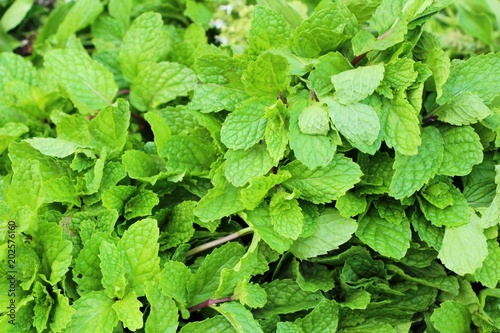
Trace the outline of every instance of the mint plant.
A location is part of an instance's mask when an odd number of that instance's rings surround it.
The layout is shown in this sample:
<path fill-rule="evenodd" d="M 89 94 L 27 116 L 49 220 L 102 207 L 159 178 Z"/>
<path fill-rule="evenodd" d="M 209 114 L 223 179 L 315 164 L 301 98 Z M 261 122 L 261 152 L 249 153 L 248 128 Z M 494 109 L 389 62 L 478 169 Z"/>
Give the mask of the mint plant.
<path fill-rule="evenodd" d="M 442 48 L 437 22 L 450 13 L 467 11 L 466 1 L 454 8 L 452 0 L 232 1 L 222 0 L 116 1 L 83 0 L 57 3 L 53 7 L 11 0 L 2 12 L 0 39 L 4 41 L 0 58 L 0 150 L 1 332 L 298 332 L 495 332 L 500 330 L 500 248 L 497 235 L 500 218 L 500 54 L 493 52 L 453 59 L 454 53 Z M 12 37 L 24 31 L 36 11 L 47 16 L 37 31 L 30 56 L 20 51 Z M 484 2 L 483 12 L 496 13 L 499 9 Z M 15 9 L 23 19 L 12 20 Z M 495 51 L 494 38 L 487 41 Z"/>

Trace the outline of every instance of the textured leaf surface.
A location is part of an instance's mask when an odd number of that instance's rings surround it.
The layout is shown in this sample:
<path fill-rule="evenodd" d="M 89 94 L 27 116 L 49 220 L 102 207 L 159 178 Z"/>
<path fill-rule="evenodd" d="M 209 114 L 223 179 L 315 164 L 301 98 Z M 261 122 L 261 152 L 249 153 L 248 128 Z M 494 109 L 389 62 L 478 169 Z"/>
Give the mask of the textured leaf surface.
<path fill-rule="evenodd" d="M 384 67 L 381 65 L 376 65 L 372 66 L 365 66 L 345 71 L 331 77 L 335 90 L 334 98 L 340 103 L 346 105 L 359 102 L 373 93 L 380 83 L 384 76 Z"/>
<path fill-rule="evenodd" d="M 261 6 L 256 6 L 253 11 L 253 19 L 249 33 L 249 46 L 252 51 L 257 54 L 263 51 L 281 46 L 285 46 L 290 36 L 290 29 L 287 23 L 281 14 L 271 9 Z"/>
<path fill-rule="evenodd" d="M 96 291 L 84 295 L 76 301 L 73 305 L 76 311 L 66 329 L 72 332 L 84 333 L 95 332 L 107 332 L 112 331 L 119 322 L 118 317 L 112 306 L 114 301 L 103 293 L 104 292 Z"/>
<path fill-rule="evenodd" d="M 431 320 L 434 326 L 438 331 L 442 333 L 447 332 L 468 332 L 470 329 L 471 317 L 469 311 L 466 306 L 462 303 L 457 301 L 446 301 L 437 309 L 432 313 Z"/>
<path fill-rule="evenodd" d="M 269 172 L 271 168 L 275 163 L 269 154 L 266 145 L 262 144 L 258 144 L 246 150 L 228 150 L 225 155 L 227 162 L 225 172 L 227 179 L 235 186 L 243 186 L 256 177 L 261 176 Z"/>
<path fill-rule="evenodd" d="M 280 92 L 286 90 L 290 82 L 290 78 L 288 74 L 289 64 L 285 58 L 279 55 L 270 53 L 262 53 L 255 61 L 251 63 L 243 74 L 242 79 L 247 93 L 253 96 L 272 97 L 277 97 Z"/>
<path fill-rule="evenodd" d="M 146 286 L 145 293 L 150 305 L 150 311 L 145 324 L 145 328 L 146 332 L 156 332 L 173 333 L 177 332 L 178 322 L 178 309 L 175 303 L 171 298 L 167 297 L 161 292 L 161 288 L 155 283 L 148 283 Z"/>
<path fill-rule="evenodd" d="M 229 302 L 227 303 L 223 303 L 218 307 L 214 308 L 225 317 L 231 324 L 235 328 L 236 332 L 242 333 L 247 332 L 263 333 L 261 328 L 257 321 L 253 318 L 252 313 L 239 303 L 235 302 Z"/>
<path fill-rule="evenodd" d="M 293 177 L 283 182 L 283 185 L 290 190 L 296 190 L 300 191 L 300 197 L 316 204 L 321 203 L 326 203 L 337 199 L 343 195 L 359 181 L 362 173 L 358 165 L 351 160 L 339 154 L 338 153 L 326 167 L 320 167 L 310 170 L 304 165 L 297 161 L 292 162 L 281 169 L 290 172 Z"/>
<path fill-rule="evenodd" d="M 470 220 L 470 218 L 467 201 L 461 192 L 456 187 L 452 186 L 449 189 L 453 202 L 452 204 L 443 208 L 440 208 L 424 200 L 419 200 L 420 206 L 426 218 L 434 225 L 439 227 L 444 226 L 452 227 L 467 224 Z"/>
<path fill-rule="evenodd" d="M 475 93 L 465 91 L 451 100 L 450 102 L 438 108 L 433 114 L 438 117 L 439 120 L 453 125 L 467 125 L 475 123 L 491 115 L 492 112 Z"/>

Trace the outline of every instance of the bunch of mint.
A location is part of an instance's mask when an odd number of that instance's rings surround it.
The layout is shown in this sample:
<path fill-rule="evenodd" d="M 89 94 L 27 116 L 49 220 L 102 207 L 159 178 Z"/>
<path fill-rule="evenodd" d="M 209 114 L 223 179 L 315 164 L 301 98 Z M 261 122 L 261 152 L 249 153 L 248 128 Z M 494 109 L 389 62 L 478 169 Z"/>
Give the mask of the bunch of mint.
<path fill-rule="evenodd" d="M 497 237 L 500 212 L 500 54 L 492 52 L 452 61 L 427 22 L 455 2 L 451 0 L 354 0 L 292 1 L 278 0 L 236 1 L 218 0 L 84 0 L 50 3 L 10 0 L 1 13 L 0 94 L 0 332 L 178 332 L 299 333 L 346 332 L 500 332 L 500 248 Z M 45 15 L 32 35 L 25 32 L 36 12 Z M 28 50 L 12 40 L 14 36 L 35 35 Z"/>

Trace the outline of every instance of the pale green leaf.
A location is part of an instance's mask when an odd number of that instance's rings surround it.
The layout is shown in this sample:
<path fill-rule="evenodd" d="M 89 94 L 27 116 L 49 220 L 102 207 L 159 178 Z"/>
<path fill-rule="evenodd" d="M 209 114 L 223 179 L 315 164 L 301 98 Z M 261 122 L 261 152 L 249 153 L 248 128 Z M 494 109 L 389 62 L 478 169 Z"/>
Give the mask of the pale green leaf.
<path fill-rule="evenodd" d="M 262 329 L 258 323 L 253 317 L 252 313 L 248 310 L 241 304 L 237 302 L 229 302 L 223 303 L 220 306 L 213 308 L 220 313 L 228 320 L 238 333 L 244 333 L 248 332 L 263 333 Z"/>
<path fill-rule="evenodd" d="M 331 77 L 332 82 L 335 88 L 335 92 L 334 96 L 335 100 L 342 104 L 346 105 L 356 103 L 364 99 L 374 92 L 384 77 L 384 66 L 380 65 L 374 65 L 372 66 L 364 66 L 342 72 Z"/>
<path fill-rule="evenodd" d="M 223 85 L 209 84 L 200 84 L 195 88 L 193 97 L 189 105 L 190 108 L 194 110 L 199 110 L 204 113 L 217 112 L 224 110 L 233 111 L 238 104 L 249 97 L 249 96 L 244 90 Z"/>
<path fill-rule="evenodd" d="M 314 135 L 326 135 L 330 128 L 329 119 L 327 111 L 325 107 L 321 104 L 313 103 L 302 110 L 299 116 L 298 120 L 298 124 L 300 129 L 302 133 Z"/>
<path fill-rule="evenodd" d="M 84 333 L 103 333 L 113 331 L 119 322 L 117 314 L 112 307 L 114 300 L 105 295 L 103 291 L 96 291 L 85 294 L 72 304 L 76 311 L 66 329 L 67 332 Z"/>
<path fill-rule="evenodd" d="M 491 239 L 487 241 L 488 249 L 488 254 L 486 258 L 483 262 L 481 267 L 476 270 L 474 274 L 474 278 L 478 281 L 485 286 L 489 288 L 495 288 L 500 280 L 500 266 L 497 264 L 500 260 L 500 248 L 498 243 L 496 239 Z"/>
<path fill-rule="evenodd" d="M 439 107 L 431 113 L 439 118 L 439 120 L 453 125 L 467 125 L 475 123 L 491 115 L 492 112 L 475 93 L 464 91 L 464 92 L 455 97 L 449 102 Z"/>
<path fill-rule="evenodd" d="M 149 314 L 146 321 L 145 328 L 145 333 L 153 333 L 158 332 L 169 333 L 173 333 L 177 332 L 178 322 L 178 308 L 172 298 L 165 296 L 162 292 L 160 287 L 155 283 L 151 282 L 146 285 L 145 293 L 150 306 Z"/>
<path fill-rule="evenodd" d="M 92 114 L 102 108 L 111 104 L 118 90 L 117 84 L 115 82 L 112 73 L 102 65 L 90 58 L 88 54 L 76 49 L 66 49 L 62 50 L 53 50 L 45 56 L 45 66 L 54 76 L 67 93 L 71 100 L 81 113 L 86 114 Z"/>
<path fill-rule="evenodd" d="M 376 211 L 372 211 L 360 218 L 358 228 L 355 235 L 362 241 L 376 251 L 384 256 L 396 259 L 400 259 L 404 257 L 410 246 L 411 232 L 409 221 L 406 219 L 399 224 L 392 223 L 380 217 Z"/>
<path fill-rule="evenodd" d="M 347 242 L 352 236 L 358 226 L 355 220 L 341 216 L 339 211 L 332 208 L 328 208 L 320 214 L 317 227 L 314 233 L 310 236 L 304 238 L 300 237 L 295 241 L 293 243 L 290 250 L 294 255 L 301 259 L 316 257 L 327 253 L 332 250 L 338 249 L 339 246 Z"/>
<path fill-rule="evenodd" d="M 281 236 L 295 240 L 298 238 L 302 230 L 304 223 L 304 216 L 297 200 L 295 199 L 293 194 L 282 191 L 274 194 L 271 199 L 269 207 L 269 212 L 271 219 L 271 223 L 273 227 Z"/>
<path fill-rule="evenodd" d="M 257 144 L 246 150 L 228 150 L 225 155 L 226 159 L 226 163 L 225 174 L 228 180 L 235 186 L 242 186 L 246 184 L 254 178 L 268 173 L 270 170 L 276 163 L 270 156 L 265 144 Z"/>
<path fill-rule="evenodd" d="M 180 262 L 174 261 L 167 261 L 164 265 L 162 271 L 160 272 L 159 283 L 163 294 L 169 297 L 171 297 L 178 302 L 182 304 L 186 305 L 187 301 L 187 282 L 193 278 L 191 278 L 192 274 L 188 267 L 184 264 Z M 146 287 L 146 296 L 148 291 L 148 287 Z"/>
<path fill-rule="evenodd" d="M 125 277 L 125 270 L 123 260 L 115 244 L 109 242 L 103 241 L 99 248 L 100 267 L 102 274 L 102 278 L 101 282 L 105 290 L 106 295 L 112 298 L 116 297 L 121 299 L 125 294 L 126 288 L 128 283 Z"/>
<path fill-rule="evenodd" d="M 403 155 L 396 151 L 394 167 L 395 172 L 390 185 L 389 195 L 397 199 L 401 199 L 410 196 L 417 191 L 435 175 L 439 169 L 443 160 L 444 149 L 443 148 L 443 140 L 439 131 L 434 127 L 427 127 L 422 130 L 421 137 L 422 143 L 418 148 L 418 153 L 415 155 Z"/>
<path fill-rule="evenodd" d="M 452 271 L 460 275 L 469 274 L 473 274 L 477 269 L 481 267 L 488 254 L 487 240 L 484 234 L 483 229 L 479 223 L 479 219 L 473 211 L 469 211 L 471 215 L 469 223 L 455 227 L 446 227 L 444 236 L 441 248 L 439 252 L 438 257 L 445 266 Z"/>
<path fill-rule="evenodd" d="M 361 180 L 362 173 L 358 165 L 348 158 L 338 153 L 326 167 L 319 167 L 312 170 L 309 169 L 298 161 L 291 162 L 281 169 L 290 172 L 293 177 L 283 182 L 283 186 L 288 189 L 300 191 L 300 197 L 316 204 L 330 202 L 337 199 L 343 195 L 357 183 Z"/>
<path fill-rule="evenodd" d="M 117 300 L 112 306 L 115 311 L 117 315 L 119 320 L 123 322 L 123 326 L 133 331 L 134 331 L 143 327 L 143 315 L 140 309 L 143 305 L 137 298 L 137 295 L 133 291 L 122 298 Z"/>
<path fill-rule="evenodd" d="M 442 303 L 439 308 L 435 309 L 431 317 L 431 321 L 436 329 L 441 333 L 453 332 L 460 333 L 465 333 L 470 332 L 471 316 L 469 311 L 466 305 L 458 301 L 453 301 L 449 300 Z"/>
<path fill-rule="evenodd" d="M 288 74 L 288 70 L 290 66 L 286 58 L 279 55 L 267 52 L 260 55 L 255 61 L 250 63 L 243 74 L 242 79 L 247 93 L 253 96 L 272 97 L 277 97 L 280 92 L 287 90 L 290 83 L 290 77 Z"/>
<path fill-rule="evenodd" d="M 184 326 L 182 328 L 178 333 L 197 333 L 201 332 L 210 333 L 235 333 L 237 332 L 231 324 L 230 322 L 225 319 L 221 314 L 217 316 L 211 317 L 202 321 L 191 322 Z"/>
<path fill-rule="evenodd" d="M 331 77 L 342 72 L 352 69 L 352 66 L 348 60 L 339 52 L 330 52 L 318 58 L 314 70 L 311 71 L 308 77 L 311 87 L 315 92 L 317 96 L 322 96 L 334 89 Z"/>
<path fill-rule="evenodd" d="M 57 32 L 55 36 L 59 47 L 62 47 L 66 42 L 69 36 L 91 24 L 103 11 L 103 4 L 98 0 L 85 0 L 81 1 L 79 0 L 72 6 L 64 17 L 64 18 L 57 28 Z"/>
<path fill-rule="evenodd" d="M 130 98 L 131 104 L 141 111 L 145 111 L 171 101 L 180 96 L 187 96 L 188 92 L 193 90 L 197 81 L 195 73 L 190 69 L 180 64 L 171 62 L 161 62 L 159 63 L 153 63 L 145 65 L 143 69 L 139 71 L 132 82 L 130 90 Z"/>
<path fill-rule="evenodd" d="M 252 21 L 248 39 L 249 48 L 256 54 L 273 48 L 277 48 L 282 46 L 286 46 L 291 33 L 288 25 L 280 13 L 268 8 L 258 5 L 253 10 L 253 19 Z"/>
<path fill-rule="evenodd" d="M 325 299 L 320 302 L 310 313 L 303 318 L 299 318 L 294 322 L 297 326 L 301 327 L 304 332 L 313 333 L 336 332 L 339 322 L 339 306 L 335 300 L 327 300 Z"/>
<path fill-rule="evenodd" d="M 444 208 L 440 208 L 419 197 L 418 196 L 420 207 L 426 218 L 434 225 L 439 227 L 444 226 L 454 227 L 469 223 L 470 217 L 467 201 L 461 192 L 455 187 L 451 185 L 448 191 L 451 195 L 453 200 L 452 204 Z"/>

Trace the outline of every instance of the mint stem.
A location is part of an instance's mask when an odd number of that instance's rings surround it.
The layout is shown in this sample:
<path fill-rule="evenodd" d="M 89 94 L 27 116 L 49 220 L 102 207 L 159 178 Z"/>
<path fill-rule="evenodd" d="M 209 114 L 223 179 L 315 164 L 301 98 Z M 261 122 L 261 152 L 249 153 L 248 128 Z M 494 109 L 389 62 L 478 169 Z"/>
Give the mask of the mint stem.
<path fill-rule="evenodd" d="M 389 29 L 377 38 L 378 40 L 382 40 L 386 38 L 392 31 L 394 27 L 397 23 L 399 20 L 399 18 L 398 18 Z M 358 56 L 351 61 L 351 65 L 354 67 L 363 59 L 365 58 L 368 52 L 366 52 Z"/>
<path fill-rule="evenodd" d="M 254 231 L 249 227 L 247 227 L 229 235 L 213 241 L 204 244 L 196 247 L 190 250 L 186 253 L 186 257 L 188 257 L 220 245 L 224 243 L 238 238 L 251 233 Z"/>
<path fill-rule="evenodd" d="M 188 309 L 189 312 L 192 313 L 200 309 L 211 306 L 211 305 L 218 304 L 231 301 L 233 300 L 232 295 L 231 297 L 227 297 L 219 299 L 208 299 L 208 300 L 198 304 Z"/>

